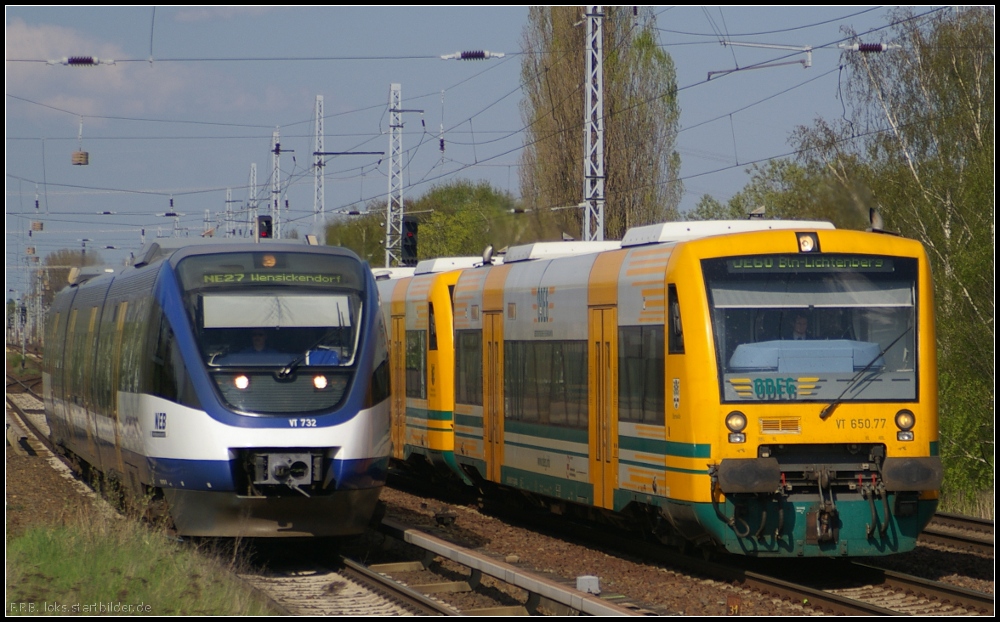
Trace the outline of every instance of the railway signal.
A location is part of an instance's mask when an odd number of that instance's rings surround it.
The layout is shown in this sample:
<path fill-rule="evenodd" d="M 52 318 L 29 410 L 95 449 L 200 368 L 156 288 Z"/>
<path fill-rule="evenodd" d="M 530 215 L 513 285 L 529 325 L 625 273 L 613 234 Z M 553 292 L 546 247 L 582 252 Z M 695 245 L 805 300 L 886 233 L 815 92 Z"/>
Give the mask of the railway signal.
<path fill-rule="evenodd" d="M 273 235 L 273 221 L 271 215 L 258 216 L 258 226 L 257 230 L 258 234 L 258 239 L 270 239 Z"/>
<path fill-rule="evenodd" d="M 416 266 L 417 262 L 417 242 L 418 222 L 416 218 L 412 216 L 405 216 L 403 220 L 402 255 L 402 265 L 407 266 Z"/>

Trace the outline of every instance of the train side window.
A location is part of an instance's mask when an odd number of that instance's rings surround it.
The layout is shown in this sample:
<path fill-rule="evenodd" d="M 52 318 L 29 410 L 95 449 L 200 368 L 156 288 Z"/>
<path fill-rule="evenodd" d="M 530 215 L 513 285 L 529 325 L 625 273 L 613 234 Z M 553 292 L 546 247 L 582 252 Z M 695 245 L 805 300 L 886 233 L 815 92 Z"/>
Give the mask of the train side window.
<path fill-rule="evenodd" d="M 504 345 L 505 407 L 505 417 L 518 421 L 581 429 L 586 429 L 588 423 L 587 342 L 574 340 L 556 340 L 552 341 L 506 341 Z"/>
<path fill-rule="evenodd" d="M 151 353 L 151 393 L 169 400 L 194 408 L 201 408 L 199 401 L 186 368 L 182 355 L 173 330 L 165 314 L 160 311 L 159 330 L 155 347 Z"/>
<path fill-rule="evenodd" d="M 428 316 L 429 328 L 428 351 L 435 351 L 438 349 L 437 338 L 437 334 L 434 307 L 433 303 L 428 303 Z"/>
<path fill-rule="evenodd" d="M 455 364 L 456 402 L 464 404 L 482 405 L 483 376 L 482 369 L 482 332 L 477 330 L 464 330 L 456 332 Z"/>
<path fill-rule="evenodd" d="M 668 352 L 671 354 L 684 354 L 685 350 L 684 347 L 683 332 L 679 302 L 675 284 L 668 284 L 668 316 L 667 320 L 668 340 Z"/>
<path fill-rule="evenodd" d="M 624 326 L 619 328 L 619 362 L 618 377 L 619 419 L 623 421 L 663 426 L 665 422 L 665 412 L 663 408 L 665 379 L 664 354 L 664 329 L 659 326 Z"/>
<path fill-rule="evenodd" d="M 426 331 L 418 330 L 416 331 L 406 331 L 406 355 L 405 359 L 406 373 L 405 385 L 407 397 L 423 399 L 427 398 L 426 383 L 426 377 L 427 354 L 426 345 L 427 335 Z"/>

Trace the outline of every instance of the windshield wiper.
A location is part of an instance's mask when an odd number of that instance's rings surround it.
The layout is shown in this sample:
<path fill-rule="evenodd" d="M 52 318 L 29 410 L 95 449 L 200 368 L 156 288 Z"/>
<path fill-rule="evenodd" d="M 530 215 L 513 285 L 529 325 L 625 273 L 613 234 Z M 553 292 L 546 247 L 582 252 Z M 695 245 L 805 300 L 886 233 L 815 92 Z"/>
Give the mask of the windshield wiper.
<path fill-rule="evenodd" d="M 878 353 L 863 369 L 856 373 L 842 393 L 832 402 L 821 410 L 820 415 L 821 420 L 826 420 L 843 400 L 844 396 L 851 390 L 871 367 L 890 349 L 905 335 L 913 328 L 909 326 L 887 346 Z"/>
<path fill-rule="evenodd" d="M 298 368 L 306 359 L 310 351 L 317 348 L 330 337 L 341 327 L 335 327 L 326 332 L 321 338 L 304 350 L 301 354 L 297 356 L 278 372 L 279 378 L 286 378 Z"/>

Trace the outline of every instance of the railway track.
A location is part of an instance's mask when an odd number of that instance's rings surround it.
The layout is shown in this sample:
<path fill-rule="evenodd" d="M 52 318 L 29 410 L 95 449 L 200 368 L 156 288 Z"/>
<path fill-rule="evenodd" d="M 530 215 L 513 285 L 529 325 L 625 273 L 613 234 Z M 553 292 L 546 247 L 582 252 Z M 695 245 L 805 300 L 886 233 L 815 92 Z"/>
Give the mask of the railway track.
<path fill-rule="evenodd" d="M 423 552 L 423 560 L 408 563 L 380 564 L 376 569 L 387 574 L 393 573 L 409 582 L 419 578 L 422 572 L 432 567 L 431 560 L 436 560 L 445 569 L 447 561 L 460 567 L 458 580 L 440 580 L 417 585 L 413 589 L 438 595 L 444 599 L 457 590 L 466 591 L 485 585 L 488 578 L 511 589 L 501 591 L 519 600 L 518 604 L 460 609 L 464 615 L 533 615 L 542 612 L 557 615 L 658 615 L 655 611 L 620 594 L 600 592 L 596 582 L 588 581 L 589 577 L 583 577 L 574 582 L 554 579 L 518 565 L 514 559 L 506 560 L 455 543 L 421 529 L 390 519 L 384 519 L 379 526 L 380 531 Z M 407 573 L 418 573 L 417 577 L 407 577 Z"/>
<path fill-rule="evenodd" d="M 992 557 L 994 553 L 994 540 L 993 521 L 989 520 L 946 513 L 938 513 L 921 534 L 919 542 L 945 546 Z"/>
<path fill-rule="evenodd" d="M 812 607 L 825 613 L 843 615 L 975 615 L 994 616 L 994 595 L 845 560 L 834 560 L 834 566 L 818 577 L 802 580 L 803 576 L 821 574 L 814 572 L 771 572 L 763 575 L 752 572 L 745 573 L 745 579 L 756 588 L 781 597 L 807 600 Z"/>
<path fill-rule="evenodd" d="M 584 526 L 550 521 L 546 518 L 530 522 L 532 530 L 560 532 L 563 536 L 585 545 L 618 551 L 696 577 L 704 577 L 782 599 L 791 603 L 800 603 L 820 613 L 839 615 L 993 615 L 993 595 L 988 593 L 841 560 L 759 560 L 728 558 L 719 563 L 685 555 L 644 542 L 637 542 L 629 534 L 615 535 L 609 530 L 600 530 Z M 743 603 L 740 594 L 728 594 L 726 607 L 729 614 L 740 614 Z M 509 514 L 508 518 L 515 522 L 528 522 L 524 516 Z M 820 577 L 821 581 L 806 581 L 802 577 Z M 790 567 L 797 569 L 790 573 L 781 571 Z"/>
<path fill-rule="evenodd" d="M 248 584 L 265 595 L 289 615 L 328 616 L 402 616 L 425 615 L 456 615 L 455 611 L 421 593 L 389 579 L 353 561 L 342 558 L 332 568 L 320 565 L 298 563 L 291 567 L 255 573 L 241 573 L 240 577 Z"/>
<path fill-rule="evenodd" d="M 305 566 L 246 580 L 284 608 L 307 615 L 438 615 L 460 611 L 470 615 L 490 609 L 511 613 L 542 611 L 562 614 L 584 612 L 593 600 L 605 607 L 628 600 L 620 594 L 602 594 L 603 598 L 581 592 L 573 583 L 535 575 L 523 564 L 511 563 L 446 541 L 409 526 L 388 521 L 383 524 L 384 532 L 424 552 L 409 559 L 382 561 L 368 571 L 375 576 L 388 575 L 409 585 L 411 591 L 443 606 L 432 614 L 378 593 L 386 588 L 366 588 L 365 581 L 350 575 L 354 561 L 335 562 L 333 571 L 320 566 Z M 715 570 L 701 560 L 661 560 L 657 562 L 676 568 L 796 602 L 824 613 L 857 615 L 993 615 L 993 596 L 856 564 L 836 575 L 851 578 L 851 582 L 832 578 L 824 583 L 804 584 L 791 578 L 724 566 Z M 42 452 L 41 440 L 47 440 L 41 401 L 29 393 L 13 394 L 8 390 L 7 401 L 16 414 L 15 426 L 24 428 L 22 446 Z M 965 521 L 950 515 L 940 515 L 931 526 L 972 533 L 974 538 L 992 543 L 992 521 Z M 456 597 L 456 590 L 486 594 L 507 594 L 509 598 L 497 597 L 494 604 L 447 604 L 471 602 L 468 597 Z M 616 613 L 648 615 L 662 613 L 640 604 L 617 608 Z M 740 613 L 741 596 L 730 593 L 726 605 L 729 612 Z M 598 534 L 602 545 L 608 543 L 608 533 Z M 641 554 L 648 556 L 651 550 L 647 542 Z M 437 581 L 427 578 L 436 571 L 441 576 Z M 326 609 L 313 609 L 322 600 Z M 54 456 L 50 461 L 61 464 Z"/>

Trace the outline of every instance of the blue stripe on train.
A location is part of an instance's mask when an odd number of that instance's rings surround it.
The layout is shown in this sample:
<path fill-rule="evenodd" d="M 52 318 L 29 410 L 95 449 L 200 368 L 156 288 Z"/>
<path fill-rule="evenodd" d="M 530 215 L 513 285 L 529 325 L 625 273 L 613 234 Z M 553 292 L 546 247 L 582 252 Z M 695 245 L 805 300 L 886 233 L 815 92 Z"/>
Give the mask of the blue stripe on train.
<path fill-rule="evenodd" d="M 224 492 L 235 492 L 233 470 L 235 466 L 233 461 L 191 460 L 160 458 L 148 458 L 149 464 L 154 478 L 153 484 L 158 487 L 201 491 Z M 347 460 L 337 460 L 327 461 L 326 470 L 332 473 L 335 484 L 333 490 L 363 489 L 384 486 L 388 467 L 388 457 Z"/>

